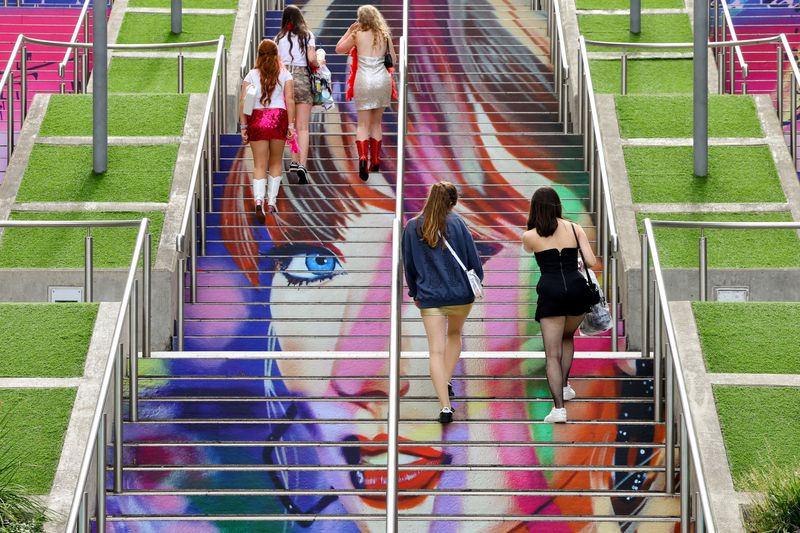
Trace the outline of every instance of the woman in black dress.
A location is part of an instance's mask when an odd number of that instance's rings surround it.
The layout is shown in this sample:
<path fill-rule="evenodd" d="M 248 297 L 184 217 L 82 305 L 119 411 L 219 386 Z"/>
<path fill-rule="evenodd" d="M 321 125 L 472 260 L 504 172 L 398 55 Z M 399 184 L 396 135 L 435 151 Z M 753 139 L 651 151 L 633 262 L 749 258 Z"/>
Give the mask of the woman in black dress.
<path fill-rule="evenodd" d="M 552 411 L 544 418 L 545 422 L 566 422 L 567 416 L 563 401 L 575 398 L 575 392 L 567 382 L 574 354 L 574 335 L 590 306 L 587 281 L 578 270 L 578 246 L 590 268 L 597 263 L 588 240 L 581 226 L 563 219 L 561 201 L 555 190 L 549 187 L 543 187 L 536 190 L 532 198 L 527 225 L 528 230 L 521 236 L 525 252 L 534 253 L 541 272 L 541 276 L 536 288 L 538 296 L 535 318 L 540 324 L 546 356 L 546 373 L 554 404 Z"/>

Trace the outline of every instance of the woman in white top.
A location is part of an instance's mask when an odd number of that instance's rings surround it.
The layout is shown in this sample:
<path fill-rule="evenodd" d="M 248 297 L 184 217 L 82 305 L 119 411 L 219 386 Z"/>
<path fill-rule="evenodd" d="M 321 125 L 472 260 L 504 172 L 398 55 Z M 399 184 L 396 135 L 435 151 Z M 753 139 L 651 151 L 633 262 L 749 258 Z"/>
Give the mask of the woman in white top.
<path fill-rule="evenodd" d="M 380 152 L 382 140 L 382 116 L 385 108 L 389 105 L 392 92 L 392 83 L 391 76 L 384 64 L 385 55 L 389 51 L 395 65 L 397 61 L 388 26 L 378 9 L 371 5 L 362 5 L 357 12 L 357 21 L 353 23 L 337 43 L 336 53 L 345 54 L 356 48 L 358 59 L 357 65 L 350 66 L 357 69 L 354 85 L 354 98 L 358 115 L 356 142 L 359 159 L 359 177 L 366 182 L 370 171 L 380 171 Z M 371 150 L 371 161 L 367 161 Z"/>
<path fill-rule="evenodd" d="M 283 12 L 280 31 L 275 38 L 278 47 L 281 60 L 293 77 L 294 83 L 293 95 L 296 107 L 296 116 L 297 138 L 300 152 L 292 155 L 292 162 L 290 166 L 290 172 L 296 172 L 299 184 L 307 184 L 309 175 L 306 167 L 309 149 L 309 125 L 313 100 L 309 70 L 309 66 L 316 68 L 319 64 L 316 56 L 315 37 L 308 29 L 304 18 L 299 8 L 294 5 L 287 5 Z"/>
<path fill-rule="evenodd" d="M 278 55 L 278 47 L 275 42 L 265 39 L 259 44 L 255 66 L 244 79 L 241 90 L 240 113 L 240 127 L 243 143 L 250 145 L 253 154 L 254 166 L 253 192 L 255 203 L 255 216 L 260 223 L 265 221 L 263 202 L 269 180 L 268 204 L 270 213 L 276 213 L 276 203 L 283 169 L 282 160 L 286 141 L 292 139 L 295 133 L 295 108 L 292 76 L 283 66 Z M 252 113 L 248 116 L 244 112 L 244 101 L 247 90 L 252 86 L 256 88 L 256 98 Z"/>

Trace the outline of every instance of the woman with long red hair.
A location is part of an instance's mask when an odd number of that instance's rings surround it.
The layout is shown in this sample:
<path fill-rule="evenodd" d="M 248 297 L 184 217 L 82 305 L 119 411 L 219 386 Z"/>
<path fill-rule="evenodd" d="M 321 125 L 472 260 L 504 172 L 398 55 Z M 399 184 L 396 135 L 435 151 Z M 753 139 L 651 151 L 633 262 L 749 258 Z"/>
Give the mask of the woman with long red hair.
<path fill-rule="evenodd" d="M 278 54 L 278 45 L 273 41 L 264 39 L 259 44 L 255 67 L 247 75 L 242 84 L 240 104 L 240 127 L 243 143 L 250 145 L 254 161 L 253 180 L 253 192 L 256 218 L 263 223 L 265 218 L 264 197 L 268 196 L 268 207 L 271 214 L 277 212 L 276 205 L 282 174 L 282 158 L 286 141 L 292 139 L 294 135 L 295 107 L 292 75 L 283 67 Z M 255 102 L 251 113 L 246 116 L 244 107 L 245 97 L 249 87 L 255 87 Z"/>

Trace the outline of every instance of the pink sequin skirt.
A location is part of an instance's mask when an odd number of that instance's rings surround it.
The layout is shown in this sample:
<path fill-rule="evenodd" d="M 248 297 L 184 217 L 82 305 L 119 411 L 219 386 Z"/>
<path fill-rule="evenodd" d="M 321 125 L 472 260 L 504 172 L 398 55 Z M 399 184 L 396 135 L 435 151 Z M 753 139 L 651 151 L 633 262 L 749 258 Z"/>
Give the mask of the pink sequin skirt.
<path fill-rule="evenodd" d="M 285 140 L 288 132 L 288 115 L 286 109 L 276 108 L 269 108 L 267 109 L 254 109 L 248 118 L 247 125 L 247 130 L 249 141 Z"/>

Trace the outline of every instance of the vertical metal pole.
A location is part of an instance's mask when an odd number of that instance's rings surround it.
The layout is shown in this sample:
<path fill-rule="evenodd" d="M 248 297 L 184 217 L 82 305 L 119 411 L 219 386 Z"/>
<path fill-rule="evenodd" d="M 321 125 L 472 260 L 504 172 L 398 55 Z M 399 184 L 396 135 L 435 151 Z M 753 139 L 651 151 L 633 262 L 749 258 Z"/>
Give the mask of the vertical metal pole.
<path fill-rule="evenodd" d="M 84 274 L 84 302 L 93 302 L 93 238 L 91 235 L 91 230 L 87 228 L 87 234 L 85 238 L 85 251 Z"/>
<path fill-rule="evenodd" d="M 182 0 L 171 0 L 171 32 L 176 35 L 182 33 Z"/>
<path fill-rule="evenodd" d="M 714 10 L 714 40 L 715 42 L 720 40 L 719 37 L 720 16 L 719 13 L 720 9 L 719 2 L 721 0 L 713 0 Z M 719 49 L 715 49 L 717 56 L 719 53 Z"/>
<path fill-rule="evenodd" d="M 20 81 L 21 95 L 21 106 L 20 110 L 21 114 L 20 126 L 24 123 L 26 117 L 27 111 L 27 48 L 24 44 L 21 48 L 21 77 Z"/>
<path fill-rule="evenodd" d="M 130 414 L 129 418 L 131 422 L 138 422 L 138 320 L 138 291 L 139 285 L 138 280 L 134 280 L 134 283 L 129 304 L 129 320 L 130 328 L 129 337 L 130 355 L 129 359 L 130 367 L 129 371 L 130 387 Z"/>
<path fill-rule="evenodd" d="M 591 137 L 593 130 L 591 120 L 591 110 L 589 104 L 589 99 L 587 94 L 584 94 L 585 98 L 584 111 L 583 115 L 584 121 L 583 149 L 584 157 L 584 171 L 588 173 L 590 166 L 590 157 Z"/>
<path fill-rule="evenodd" d="M 142 331 L 142 357 L 149 358 L 151 354 L 151 326 L 152 322 L 151 318 L 152 276 L 151 251 L 152 241 L 152 235 L 148 232 L 145 236 L 143 254 L 143 290 L 142 288 L 143 300 Z"/>
<path fill-rule="evenodd" d="M 10 161 L 14 148 L 14 104 L 13 100 L 14 88 L 14 73 L 9 71 L 8 83 L 6 88 L 7 92 L 7 98 L 6 105 L 8 114 L 7 123 L 7 161 Z"/>
<path fill-rule="evenodd" d="M 665 483 L 665 491 L 670 494 L 674 494 L 675 490 L 674 483 L 675 479 L 674 474 L 674 453 L 675 449 L 674 444 L 674 420 L 675 416 L 674 409 L 674 371 L 672 360 L 674 356 L 673 347 L 668 345 L 666 350 L 664 363 L 666 376 L 665 391 L 665 466 L 666 470 Z"/>
<path fill-rule="evenodd" d="M 197 241 L 196 243 L 197 235 L 197 197 L 195 192 L 190 201 L 192 201 L 193 205 L 190 229 L 191 229 L 190 233 L 191 235 L 189 244 L 191 272 L 191 303 L 197 303 Z"/>
<path fill-rule="evenodd" d="M 706 177 L 708 173 L 708 8 L 705 1 L 696 1 L 694 5 L 694 32 L 693 65 L 694 74 L 693 85 L 694 97 L 693 126 L 694 174 L 699 177 Z"/>
<path fill-rule="evenodd" d="M 183 52 L 184 51 L 180 50 L 177 58 L 178 62 L 178 75 L 177 73 L 178 81 L 178 93 L 183 95 L 184 91 L 184 57 Z"/>
<path fill-rule="evenodd" d="M 569 82 L 565 76 L 562 83 L 562 96 L 564 121 L 563 122 L 563 133 L 568 134 L 570 130 L 571 123 L 570 118 L 570 101 Z"/>
<path fill-rule="evenodd" d="M 95 1 L 93 5 L 93 20 L 102 22 L 93 24 L 93 135 L 93 170 L 95 174 L 102 174 L 107 170 L 108 156 L 107 152 L 108 122 L 107 96 L 108 86 L 107 47 L 107 25 L 103 23 L 106 15 L 106 2 Z"/>
<path fill-rule="evenodd" d="M 221 92 L 223 100 L 222 111 L 222 118 L 223 128 L 228 129 L 228 99 L 227 94 L 228 90 L 227 79 L 227 58 L 228 50 L 224 48 L 221 59 L 221 73 L 220 77 L 221 81 Z M 213 196 L 211 201 L 208 203 L 212 204 L 208 207 L 213 207 Z"/>
<path fill-rule="evenodd" d="M 81 88 L 80 67 L 81 59 L 79 56 L 81 52 L 80 49 L 75 49 L 73 59 L 73 90 L 76 95 L 82 93 Z"/>
<path fill-rule="evenodd" d="M 784 98 L 783 79 L 784 75 L 783 54 L 783 49 L 779 44 L 776 50 L 777 54 L 776 65 L 777 78 L 776 81 L 776 105 L 778 118 L 782 126 L 784 112 L 783 114 L 784 107 L 783 102 Z"/>
<path fill-rule="evenodd" d="M 795 168 L 797 164 L 797 98 L 797 80 L 793 73 L 791 76 L 790 92 L 791 134 L 790 136 L 792 161 Z"/>
<path fill-rule="evenodd" d="M 730 79 L 729 84 L 729 92 L 731 95 L 735 94 L 735 49 L 731 47 L 729 55 L 729 75 Z"/>
<path fill-rule="evenodd" d="M 707 262 L 707 240 L 701 227 L 701 232 L 699 240 L 699 283 L 700 301 L 708 301 L 707 290 L 708 275 Z"/>
<path fill-rule="evenodd" d="M 621 95 L 627 95 L 627 74 L 628 58 L 627 53 L 623 53 L 621 57 Z"/>
<path fill-rule="evenodd" d="M 78 526 L 78 533 L 90 533 L 90 520 L 89 511 L 88 494 L 87 492 L 83 492 L 81 500 L 81 504 L 79 509 Z"/>
<path fill-rule="evenodd" d="M 178 261 L 177 272 L 177 325 L 177 347 L 178 351 L 184 351 L 184 311 L 185 289 L 186 263 L 186 259 L 181 257 Z"/>
<path fill-rule="evenodd" d="M 103 533 L 106 529 L 106 440 L 107 414 L 103 412 L 102 421 L 98 428 L 97 436 L 95 446 L 96 452 L 95 456 L 96 466 L 96 531 Z"/>
<path fill-rule="evenodd" d="M 211 162 L 212 152 L 210 151 L 211 145 L 210 135 L 207 134 L 209 152 L 208 153 L 208 165 L 205 184 L 201 182 L 199 185 L 200 193 L 199 205 L 200 225 L 200 255 L 206 255 L 206 202 L 207 188 L 210 183 L 213 183 L 213 170 Z"/>
<path fill-rule="evenodd" d="M 583 98 L 584 86 L 585 83 L 583 71 L 583 62 L 579 60 L 577 67 L 578 72 L 577 77 L 577 103 L 576 109 L 577 115 L 575 119 L 575 122 L 577 129 L 576 133 L 585 135 L 585 131 L 583 125 L 583 120 L 584 110 L 583 106 L 584 102 Z"/>
<path fill-rule="evenodd" d="M 118 494 L 122 492 L 122 447 L 123 393 L 123 376 L 124 354 L 124 348 L 122 343 L 120 343 L 116 358 L 114 372 L 114 389 L 113 393 L 114 399 L 114 463 L 113 467 L 114 481 L 114 492 Z"/>
<path fill-rule="evenodd" d="M 649 346 L 649 279 L 649 250 L 646 232 L 641 235 L 641 304 L 642 308 L 641 319 L 641 345 L 642 357 L 650 357 Z"/>
<path fill-rule="evenodd" d="M 681 487 L 680 496 L 680 504 L 681 514 L 680 518 L 681 528 L 681 533 L 690 533 L 691 508 L 690 504 L 691 486 L 691 479 L 689 457 L 687 429 L 685 424 L 685 420 L 681 416 L 680 431 L 680 483 Z"/>
<path fill-rule="evenodd" d="M 82 51 L 81 58 L 81 66 L 80 73 L 82 78 L 81 87 L 81 92 L 85 93 L 87 92 L 86 88 L 88 85 L 90 69 L 89 66 L 89 49 Z"/>
<path fill-rule="evenodd" d="M 617 272 L 617 258 L 616 251 L 611 252 L 611 276 L 612 282 L 610 285 L 610 294 L 612 325 L 611 337 L 612 347 L 612 351 L 616 352 L 619 348 L 618 308 L 618 294 L 617 287 L 618 283 Z"/>
<path fill-rule="evenodd" d="M 662 325 L 662 309 L 657 284 L 654 279 L 653 287 L 654 289 L 654 326 L 653 324 L 654 348 L 653 368 L 654 378 L 653 383 L 654 389 L 654 421 L 659 423 L 662 419 L 662 393 L 661 372 L 663 356 Z"/>
<path fill-rule="evenodd" d="M 639 35 L 641 32 L 641 0 L 630 0 L 630 33 Z"/>
<path fill-rule="evenodd" d="M 696 493 L 697 509 L 697 515 L 695 527 L 695 533 L 705 533 L 706 526 L 705 521 L 705 517 L 704 512 L 699 493 Z"/>

